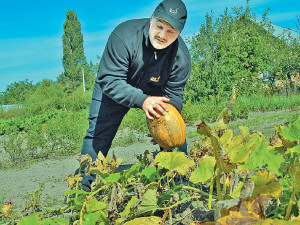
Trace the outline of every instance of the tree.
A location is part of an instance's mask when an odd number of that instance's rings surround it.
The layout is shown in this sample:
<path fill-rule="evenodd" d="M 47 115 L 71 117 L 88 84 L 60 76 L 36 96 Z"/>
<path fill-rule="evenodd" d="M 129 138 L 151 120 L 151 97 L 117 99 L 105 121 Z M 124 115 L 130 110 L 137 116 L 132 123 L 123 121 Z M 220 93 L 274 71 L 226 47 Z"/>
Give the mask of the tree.
<path fill-rule="evenodd" d="M 86 58 L 84 54 L 83 40 L 83 36 L 81 32 L 81 27 L 80 22 L 77 18 L 77 16 L 73 10 L 69 10 L 66 15 L 66 20 L 63 25 L 64 29 L 64 33 L 62 37 L 63 43 L 63 62 L 64 72 L 60 79 L 65 84 L 68 91 L 73 92 L 82 82 L 82 68 L 86 67 Z"/>
<path fill-rule="evenodd" d="M 17 82 L 14 82 L 8 85 L 7 86 L 5 91 L 3 94 L 3 104 L 23 104 L 28 95 L 29 95 L 35 91 L 36 89 L 36 85 L 33 85 L 32 81 L 29 82 L 27 78 L 26 80 Z"/>
<path fill-rule="evenodd" d="M 278 55 L 281 49 L 277 47 L 279 43 L 286 46 L 286 43 L 273 36 L 271 27 L 267 17 L 267 12 L 264 14 L 261 23 L 256 19 L 256 15 L 251 13 L 251 10 L 248 5 L 245 9 L 242 7 L 233 9 L 231 14 L 228 13 L 228 9 L 218 18 L 214 20 L 212 15 L 207 14 L 205 23 L 202 24 L 199 32 L 191 37 L 188 41 L 191 45 L 190 50 L 192 61 L 192 73 L 186 87 L 186 100 L 190 100 L 194 102 L 202 101 L 206 99 L 214 99 L 217 104 L 225 97 L 230 96 L 233 85 L 239 94 L 247 96 L 258 93 L 261 89 L 262 82 L 261 77 L 261 72 L 273 72 L 275 75 L 278 70 L 276 64 L 278 60 Z"/>

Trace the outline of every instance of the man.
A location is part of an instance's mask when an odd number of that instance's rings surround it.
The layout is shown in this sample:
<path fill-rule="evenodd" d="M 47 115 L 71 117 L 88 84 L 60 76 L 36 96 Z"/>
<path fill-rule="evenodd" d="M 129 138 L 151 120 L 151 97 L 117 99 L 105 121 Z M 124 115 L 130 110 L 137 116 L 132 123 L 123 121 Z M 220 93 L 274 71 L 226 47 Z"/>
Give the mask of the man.
<path fill-rule="evenodd" d="M 101 59 L 97 76 L 94 87 L 89 118 L 89 127 L 83 142 L 82 150 L 81 154 L 88 154 L 95 160 L 99 151 L 106 157 L 113 139 L 123 118 L 130 108 L 142 108 L 149 119 L 159 118 L 161 115 L 165 115 L 168 109 L 164 102 L 168 102 L 181 111 L 185 84 L 190 74 L 191 68 L 190 56 L 187 48 L 183 40 L 179 35 L 183 28 L 187 17 L 187 12 L 184 3 L 180 0 L 165 0 L 158 5 L 150 19 L 139 19 L 127 21 L 117 26 L 110 36 Z M 89 176 L 83 175 L 82 185 L 89 186 L 95 177 Z M 186 143 L 180 150 L 186 152 Z"/>

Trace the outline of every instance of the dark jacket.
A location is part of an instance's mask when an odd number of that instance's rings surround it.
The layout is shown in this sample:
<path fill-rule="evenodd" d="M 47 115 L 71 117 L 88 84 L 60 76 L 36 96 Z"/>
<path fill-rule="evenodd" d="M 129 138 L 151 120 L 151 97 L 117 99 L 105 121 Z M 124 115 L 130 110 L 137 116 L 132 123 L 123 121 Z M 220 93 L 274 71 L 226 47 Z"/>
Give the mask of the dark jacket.
<path fill-rule="evenodd" d="M 98 75 L 96 79 L 96 84 L 99 84 L 104 94 L 118 103 L 130 108 L 142 108 L 143 101 L 149 96 L 164 96 L 170 99 L 170 103 L 176 107 L 180 112 L 182 107 L 182 102 L 184 91 L 184 87 L 191 71 L 191 64 L 189 52 L 184 42 L 180 36 L 171 45 L 164 49 L 160 50 L 156 50 L 152 45 L 149 39 L 149 26 L 150 18 L 126 21 L 115 28 L 109 38 L 99 65 Z"/>

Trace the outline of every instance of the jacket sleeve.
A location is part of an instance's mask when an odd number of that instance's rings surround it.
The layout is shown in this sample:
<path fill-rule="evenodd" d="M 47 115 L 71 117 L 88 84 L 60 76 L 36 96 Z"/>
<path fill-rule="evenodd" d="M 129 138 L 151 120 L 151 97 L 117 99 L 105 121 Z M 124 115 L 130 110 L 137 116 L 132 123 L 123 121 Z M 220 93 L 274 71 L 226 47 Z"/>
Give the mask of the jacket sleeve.
<path fill-rule="evenodd" d="M 180 113 L 182 109 L 184 90 L 184 88 L 189 77 L 191 72 L 191 62 L 190 57 L 185 56 L 187 55 L 182 55 L 181 57 L 177 57 L 176 61 L 173 66 L 168 80 L 165 86 L 165 89 L 166 97 L 170 99 L 169 103 L 173 105 Z"/>
<path fill-rule="evenodd" d="M 144 101 L 148 96 L 144 94 L 142 90 L 134 87 L 127 83 L 127 75 L 129 66 L 130 58 L 130 53 L 129 51 L 119 37 L 113 33 L 112 33 L 109 38 L 107 43 L 102 57 L 100 63 L 97 77 L 96 81 L 100 86 L 104 94 L 118 103 L 130 108 L 141 108 Z"/>

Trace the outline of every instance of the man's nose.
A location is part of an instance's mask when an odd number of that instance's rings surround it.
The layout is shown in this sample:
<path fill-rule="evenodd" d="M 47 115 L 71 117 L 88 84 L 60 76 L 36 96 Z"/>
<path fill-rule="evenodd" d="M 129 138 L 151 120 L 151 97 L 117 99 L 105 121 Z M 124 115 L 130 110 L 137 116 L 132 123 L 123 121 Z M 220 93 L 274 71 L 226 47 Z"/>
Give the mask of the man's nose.
<path fill-rule="evenodd" d="M 161 40 L 162 39 L 166 39 L 166 35 L 165 37 L 166 32 L 163 30 L 161 30 L 159 34 Z"/>

